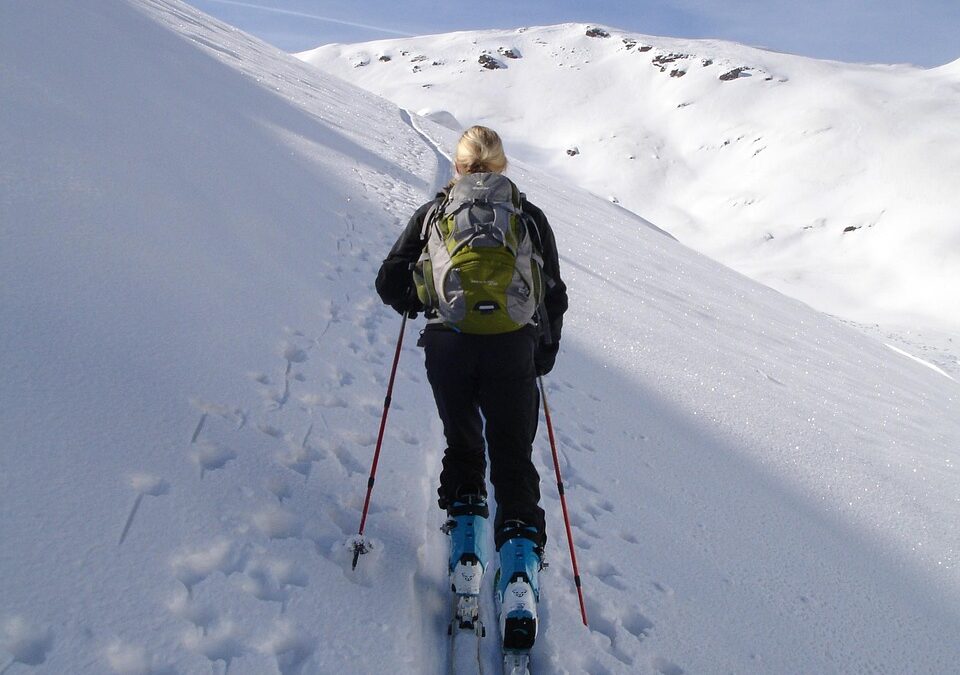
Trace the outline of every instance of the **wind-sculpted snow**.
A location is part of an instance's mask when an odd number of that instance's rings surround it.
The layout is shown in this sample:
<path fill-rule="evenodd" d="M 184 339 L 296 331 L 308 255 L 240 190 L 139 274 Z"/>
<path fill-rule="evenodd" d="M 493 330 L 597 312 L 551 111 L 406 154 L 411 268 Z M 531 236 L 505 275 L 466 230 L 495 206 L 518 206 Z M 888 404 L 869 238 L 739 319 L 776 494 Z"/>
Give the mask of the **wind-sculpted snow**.
<path fill-rule="evenodd" d="M 0 401 L 0 673 L 24 673 L 416 673 L 444 671 L 450 603 L 435 487 L 443 441 L 416 337 L 422 318 L 408 326 L 366 531 L 371 549 L 351 571 L 351 557 L 400 322 L 372 290 L 377 267 L 412 212 L 447 179 L 455 132 L 309 67 L 176 1 L 61 3 L 40 13 L 29 0 L 5 0 L 0 23 L 0 145 L 4 156 L 0 177 Z M 951 672 L 960 620 L 957 382 L 924 364 L 694 252 L 631 212 L 517 160 L 509 172 L 554 225 L 572 302 L 556 370 L 546 379 L 591 626 L 581 626 L 546 438 L 534 445 L 549 527 L 541 611 L 545 624 L 532 658 L 542 673 Z M 498 653 L 491 635 L 481 643 L 481 659 L 492 673 Z M 535 52 L 515 43 L 516 59 L 498 54 L 513 72 Z M 665 83 L 679 79 L 644 65 Z"/>

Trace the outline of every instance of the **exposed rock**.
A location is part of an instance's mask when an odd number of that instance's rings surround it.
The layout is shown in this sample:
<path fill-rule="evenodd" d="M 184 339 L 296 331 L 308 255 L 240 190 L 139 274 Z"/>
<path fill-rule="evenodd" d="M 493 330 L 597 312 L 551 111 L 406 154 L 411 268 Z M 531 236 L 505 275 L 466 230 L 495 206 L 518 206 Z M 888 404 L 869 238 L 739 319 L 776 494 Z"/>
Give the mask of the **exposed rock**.
<path fill-rule="evenodd" d="M 637 41 L 633 39 L 629 38 L 623 38 L 623 43 L 628 51 L 633 48 L 637 45 Z"/>
<path fill-rule="evenodd" d="M 572 157 L 577 155 L 580 154 L 579 148 L 575 146 L 572 146 L 565 151 L 567 155 Z"/>
<path fill-rule="evenodd" d="M 701 63 L 703 67 L 707 67 L 713 64 L 715 62 L 711 59 L 703 59 Z"/>
<path fill-rule="evenodd" d="M 720 75 L 719 79 L 723 81 L 728 81 L 736 79 L 742 76 L 748 76 L 744 74 L 751 69 L 748 67 L 738 67 L 731 70 Z"/>
<path fill-rule="evenodd" d="M 507 68 L 504 64 L 488 54 L 481 54 L 478 59 L 478 61 L 482 67 L 490 70 Z"/>
<path fill-rule="evenodd" d="M 846 233 L 854 231 L 861 228 L 859 227 L 861 226 L 846 226 L 848 227 L 844 228 L 843 233 Z"/>
<path fill-rule="evenodd" d="M 379 61 L 384 63 L 389 62 L 391 61 L 391 57 L 387 55 L 383 55 L 379 57 Z"/>
<path fill-rule="evenodd" d="M 610 36 L 609 32 L 597 27 L 591 27 L 586 30 L 586 36 L 596 38 L 609 38 Z"/>
<path fill-rule="evenodd" d="M 638 53 L 642 53 L 647 52 L 652 50 L 652 46 L 648 45 L 641 45 L 638 49 Z"/>
<path fill-rule="evenodd" d="M 678 78 L 683 76 L 688 73 L 687 72 L 686 70 L 677 69 L 673 69 L 670 73 L 671 78 L 672 77 L 676 77 Z"/>
<path fill-rule="evenodd" d="M 501 47 L 497 49 L 498 53 L 506 58 L 514 59 L 518 59 L 522 58 L 522 57 L 518 50 L 511 48 L 507 48 Z"/>
<path fill-rule="evenodd" d="M 676 54 L 672 53 L 668 54 L 655 56 L 652 60 L 653 65 L 660 68 L 661 72 L 665 72 L 667 65 L 683 59 L 689 58 L 689 55 L 683 54 Z"/>
<path fill-rule="evenodd" d="M 420 62 L 427 60 L 428 57 L 424 55 L 418 55 L 409 60 L 413 63 Z"/>

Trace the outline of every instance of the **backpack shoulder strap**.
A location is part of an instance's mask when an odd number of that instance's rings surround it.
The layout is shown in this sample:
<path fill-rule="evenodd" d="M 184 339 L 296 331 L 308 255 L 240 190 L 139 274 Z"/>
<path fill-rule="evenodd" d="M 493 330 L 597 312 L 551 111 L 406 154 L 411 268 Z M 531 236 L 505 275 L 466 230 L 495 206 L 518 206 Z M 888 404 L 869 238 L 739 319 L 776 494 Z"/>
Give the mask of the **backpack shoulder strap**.
<path fill-rule="evenodd" d="M 443 208 L 448 201 L 448 195 L 444 195 L 436 198 L 425 214 L 421 230 L 420 237 L 421 241 L 425 243 L 431 226 L 438 213 L 442 212 Z"/>
<path fill-rule="evenodd" d="M 524 209 L 526 201 L 526 195 L 520 191 L 519 196 L 520 205 L 519 212 L 520 217 L 531 237 L 536 252 L 542 257 L 543 253 L 543 248 L 542 237 L 538 226 L 534 218 L 528 213 Z"/>

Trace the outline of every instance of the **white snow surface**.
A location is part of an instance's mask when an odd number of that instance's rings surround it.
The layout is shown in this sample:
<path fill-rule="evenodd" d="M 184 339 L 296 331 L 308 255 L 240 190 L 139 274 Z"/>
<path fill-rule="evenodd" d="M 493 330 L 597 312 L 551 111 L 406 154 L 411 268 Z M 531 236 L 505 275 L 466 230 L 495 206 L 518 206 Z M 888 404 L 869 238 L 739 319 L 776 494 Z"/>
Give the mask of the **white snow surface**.
<path fill-rule="evenodd" d="M 348 45 L 326 45 L 299 55 L 302 59 L 414 110 L 444 111 L 464 124 L 485 123 L 502 132 L 509 154 L 614 201 L 656 223 L 687 244 L 768 285 L 826 312 L 862 323 L 879 323 L 900 331 L 949 330 L 955 362 L 960 340 L 960 195 L 955 188 L 960 170 L 960 61 L 929 70 L 906 66 L 847 64 L 778 53 L 722 41 L 667 39 L 582 23 L 556 26 L 458 33 Z M 487 70 L 477 61 L 484 56 L 503 67 Z M 590 29 L 604 31 L 609 37 L 589 37 Z"/>
<path fill-rule="evenodd" d="M 407 331 L 366 533 L 376 546 L 352 572 L 346 545 L 357 530 L 399 319 L 372 290 L 376 268 L 414 209 L 451 175 L 447 154 L 458 134 L 309 66 L 174 0 L 59 2 L 40 11 L 29 0 L 6 0 L 0 8 L 0 429 L 0 673 L 68 673 L 444 673 L 450 603 L 435 486 L 443 443 L 416 339 L 420 318 Z M 521 160 L 509 172 L 554 224 L 571 302 L 557 369 L 546 378 L 591 624 L 581 625 L 545 432 L 535 442 L 550 536 L 542 585 L 542 631 L 532 656 L 537 673 L 947 673 L 955 669 L 960 616 L 959 384 L 915 359 L 693 251 L 632 213 Z M 498 657 L 492 631 L 481 649 L 489 673 Z"/>

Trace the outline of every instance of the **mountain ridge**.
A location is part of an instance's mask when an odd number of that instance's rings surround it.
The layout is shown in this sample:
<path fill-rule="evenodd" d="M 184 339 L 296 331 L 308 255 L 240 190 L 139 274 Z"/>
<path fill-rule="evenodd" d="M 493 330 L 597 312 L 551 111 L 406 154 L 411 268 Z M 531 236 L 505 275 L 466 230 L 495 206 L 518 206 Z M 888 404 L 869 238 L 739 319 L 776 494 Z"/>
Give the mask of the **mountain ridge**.
<path fill-rule="evenodd" d="M 960 272 L 960 254 L 956 253 L 960 227 L 952 215 L 960 206 L 949 182 L 960 170 L 960 157 L 946 139 L 960 133 L 960 99 L 948 71 L 900 65 L 848 64 L 785 54 L 721 41 L 650 37 L 586 23 L 387 40 L 355 45 L 326 45 L 297 56 L 413 110 L 455 118 L 460 124 L 486 123 L 500 130 L 516 156 L 640 214 L 693 247 L 785 293 L 843 318 L 905 329 L 933 329 L 960 336 L 960 301 L 946 290 Z M 592 29 L 609 37 L 588 37 Z"/>

